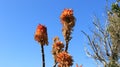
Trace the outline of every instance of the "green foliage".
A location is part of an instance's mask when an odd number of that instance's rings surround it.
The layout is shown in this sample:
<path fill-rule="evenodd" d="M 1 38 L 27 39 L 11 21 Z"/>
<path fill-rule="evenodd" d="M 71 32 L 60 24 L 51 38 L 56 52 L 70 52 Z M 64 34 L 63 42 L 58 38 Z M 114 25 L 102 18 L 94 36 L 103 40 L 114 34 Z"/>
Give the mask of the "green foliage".
<path fill-rule="evenodd" d="M 109 61 L 108 67 L 120 67 L 118 61 L 120 58 L 118 54 L 120 53 L 120 5 L 119 7 L 118 3 L 120 0 L 118 1 L 117 2 L 112 4 L 111 14 L 110 12 L 108 15 L 108 19 L 109 23 L 108 27 L 108 31 L 110 35 L 112 43 L 112 54 L 110 58 L 110 63 Z"/>
<path fill-rule="evenodd" d="M 115 61 L 111 61 L 108 65 L 108 67 L 119 67 L 119 66 Z"/>
<path fill-rule="evenodd" d="M 119 58 L 118 59 L 118 54 L 120 50 L 119 47 L 120 49 L 119 43 L 120 45 L 120 5 L 119 7 L 118 3 L 113 3 L 112 5 L 112 9 L 111 10 L 112 14 L 108 14 L 109 25 L 108 26 L 108 31 L 111 37 L 112 43 L 112 60 L 116 60 L 116 62 Z"/>
<path fill-rule="evenodd" d="M 113 4 L 112 5 L 112 11 L 117 12 L 119 12 L 120 10 L 119 5 L 115 3 Z"/>
<path fill-rule="evenodd" d="M 115 2 L 117 3 L 113 3 L 111 7 L 112 9 L 111 8 L 112 13 L 116 13 L 120 18 L 120 7 L 118 3 L 120 2 L 120 1 Z"/>

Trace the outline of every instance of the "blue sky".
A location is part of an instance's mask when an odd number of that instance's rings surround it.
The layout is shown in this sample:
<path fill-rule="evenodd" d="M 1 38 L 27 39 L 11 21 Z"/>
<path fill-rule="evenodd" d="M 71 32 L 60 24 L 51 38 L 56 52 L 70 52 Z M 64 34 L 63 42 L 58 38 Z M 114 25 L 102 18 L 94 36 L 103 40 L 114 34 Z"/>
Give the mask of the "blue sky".
<path fill-rule="evenodd" d="M 84 50 L 84 45 L 86 44 L 87 46 L 87 41 L 86 37 L 79 31 L 83 30 L 89 34 L 90 34 L 89 29 L 90 28 L 93 26 L 92 23 L 93 18 L 92 17 L 95 13 L 100 19 L 102 24 L 104 20 L 102 19 L 104 19 L 103 15 L 105 15 L 105 9 L 106 1 L 104 0 L 70 0 L 72 1 L 66 0 L 56 0 L 52 1 L 46 0 L 0 0 L 0 67 L 41 67 L 41 50 L 40 46 L 34 39 L 34 33 L 36 29 L 36 27 L 39 23 L 44 25 L 47 26 L 48 30 L 49 45 L 47 46 L 45 46 L 45 53 L 46 67 L 52 67 L 53 63 L 53 58 L 51 53 L 53 41 L 52 40 L 55 36 L 59 36 L 60 40 L 64 41 L 61 30 L 62 28 L 59 17 L 61 13 L 64 8 L 72 8 L 74 11 L 74 15 L 76 18 L 76 24 L 72 35 L 73 39 L 70 41 L 69 48 L 69 53 L 73 56 L 74 62 L 74 63 L 73 67 L 75 67 L 76 62 L 77 63 L 80 64 L 78 65 L 83 64 L 83 67 L 96 67 L 96 65 L 93 59 L 87 57 Z M 110 4 L 110 3 L 116 1 L 114 0 L 109 0 L 109 6 Z"/>

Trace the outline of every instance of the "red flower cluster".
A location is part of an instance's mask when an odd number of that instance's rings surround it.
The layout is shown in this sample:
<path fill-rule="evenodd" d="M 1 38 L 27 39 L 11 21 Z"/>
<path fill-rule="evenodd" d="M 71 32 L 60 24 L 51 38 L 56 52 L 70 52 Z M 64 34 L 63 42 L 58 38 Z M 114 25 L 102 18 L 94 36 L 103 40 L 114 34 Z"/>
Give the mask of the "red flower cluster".
<path fill-rule="evenodd" d="M 64 46 L 63 42 L 61 42 L 57 36 L 56 38 L 55 36 L 54 41 L 52 48 L 52 53 L 54 57 L 54 58 L 56 62 L 56 55 L 61 52 L 63 51 Z"/>
<path fill-rule="evenodd" d="M 60 52 L 57 56 L 56 60 L 59 64 L 58 63 L 58 67 L 69 67 L 73 65 L 73 61 L 72 56 L 70 56 L 67 52 L 63 51 L 64 52 Z"/>
<path fill-rule="evenodd" d="M 64 48 L 64 46 L 62 42 L 60 41 L 59 41 L 55 43 L 54 42 L 53 47 L 54 49 L 59 50 L 63 48 Z"/>
<path fill-rule="evenodd" d="M 73 10 L 71 9 L 64 9 L 61 14 L 60 17 L 61 22 L 63 26 L 62 29 L 62 33 L 67 44 L 68 44 L 72 37 L 71 38 L 71 34 L 73 30 L 73 28 L 75 24 L 75 18 L 73 14 Z M 66 47 L 65 51 L 67 51 L 68 45 L 66 45 Z"/>
<path fill-rule="evenodd" d="M 46 45 L 44 44 L 48 45 L 48 39 L 47 32 L 47 28 L 43 25 L 39 24 L 37 27 L 34 37 L 34 39 L 40 43 L 42 45 Z"/>
<path fill-rule="evenodd" d="M 71 9 L 64 9 L 60 17 L 61 21 L 63 25 L 67 25 L 66 24 L 72 27 L 73 27 L 75 23 L 75 19 L 73 15 L 73 10 Z"/>

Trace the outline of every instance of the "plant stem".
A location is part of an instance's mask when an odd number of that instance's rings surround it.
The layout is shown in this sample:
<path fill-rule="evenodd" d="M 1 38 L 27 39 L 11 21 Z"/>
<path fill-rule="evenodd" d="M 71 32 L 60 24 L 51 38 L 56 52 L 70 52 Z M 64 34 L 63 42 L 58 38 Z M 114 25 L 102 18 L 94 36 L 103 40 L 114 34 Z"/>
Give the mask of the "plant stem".
<path fill-rule="evenodd" d="M 42 55 L 42 67 L 45 67 L 45 60 L 44 51 L 44 47 L 45 46 L 41 45 L 41 49 Z"/>
<path fill-rule="evenodd" d="M 67 53 L 68 47 L 68 42 L 66 40 L 66 45 L 65 50 Z"/>
<path fill-rule="evenodd" d="M 55 67 L 56 67 L 56 66 L 58 62 L 54 62 L 56 63 L 52 66 Z"/>

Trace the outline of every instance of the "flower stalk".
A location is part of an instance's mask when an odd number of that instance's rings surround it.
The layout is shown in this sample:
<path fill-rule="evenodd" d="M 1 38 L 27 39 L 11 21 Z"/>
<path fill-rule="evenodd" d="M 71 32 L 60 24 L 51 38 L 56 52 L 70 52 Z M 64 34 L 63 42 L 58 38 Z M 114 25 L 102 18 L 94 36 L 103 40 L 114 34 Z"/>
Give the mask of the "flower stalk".
<path fill-rule="evenodd" d="M 64 45 L 59 39 L 57 36 L 53 39 L 54 42 L 52 48 L 52 52 L 54 59 L 54 63 L 53 67 L 57 67 L 56 66 L 58 62 L 57 63 L 56 58 L 57 54 L 63 51 Z"/>
<path fill-rule="evenodd" d="M 73 14 L 73 10 L 71 9 L 64 9 L 60 16 L 60 19 L 63 27 L 62 28 L 62 33 L 64 37 L 66 44 L 65 50 L 67 53 L 69 41 L 72 39 L 71 34 L 73 30 L 73 28 L 75 24 L 75 18 Z"/>
<path fill-rule="evenodd" d="M 42 67 L 45 67 L 45 60 L 44 47 L 45 44 L 48 45 L 48 41 L 47 32 L 47 28 L 43 25 L 39 24 L 37 27 L 34 38 L 37 42 L 38 40 L 38 44 L 39 42 L 41 46 L 42 60 Z"/>
<path fill-rule="evenodd" d="M 41 49 L 42 55 L 42 67 L 45 67 L 45 58 L 44 51 L 44 47 L 45 46 L 41 45 Z"/>
<path fill-rule="evenodd" d="M 67 53 L 68 47 L 68 42 L 66 42 L 65 52 L 66 51 Z"/>

